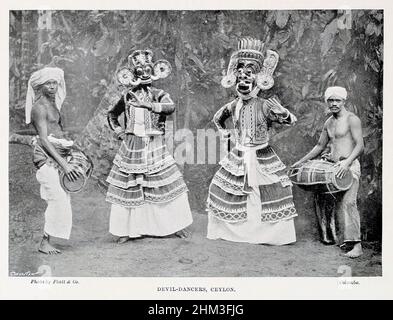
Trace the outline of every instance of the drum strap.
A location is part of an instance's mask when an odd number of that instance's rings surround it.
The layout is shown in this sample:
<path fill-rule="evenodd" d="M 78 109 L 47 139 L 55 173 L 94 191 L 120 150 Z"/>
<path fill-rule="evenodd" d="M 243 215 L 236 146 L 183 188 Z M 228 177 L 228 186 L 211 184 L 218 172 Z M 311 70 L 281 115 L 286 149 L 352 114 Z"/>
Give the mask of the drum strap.
<path fill-rule="evenodd" d="M 336 198 L 333 193 L 328 183 L 327 185 L 326 185 L 329 192 L 328 192 L 335 200 Z"/>
<path fill-rule="evenodd" d="M 336 201 L 336 198 L 333 193 L 334 193 L 330 187 L 329 183 L 326 183 L 326 186 L 328 190 L 328 192 Z M 334 172 L 331 173 L 334 174 Z"/>

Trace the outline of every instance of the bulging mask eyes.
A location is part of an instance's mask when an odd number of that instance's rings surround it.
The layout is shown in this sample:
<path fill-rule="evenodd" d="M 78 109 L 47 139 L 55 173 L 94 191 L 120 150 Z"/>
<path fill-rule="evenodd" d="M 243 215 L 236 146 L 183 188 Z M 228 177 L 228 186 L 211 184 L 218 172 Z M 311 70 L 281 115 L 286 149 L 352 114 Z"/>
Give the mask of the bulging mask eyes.
<path fill-rule="evenodd" d="M 245 72 L 245 71 L 243 67 L 240 67 L 236 69 L 236 74 L 239 75 Z"/>
<path fill-rule="evenodd" d="M 136 75 L 139 76 L 143 75 L 143 69 L 140 67 L 138 67 L 135 71 Z"/>
<path fill-rule="evenodd" d="M 245 69 L 247 70 L 245 72 L 248 74 L 255 74 L 259 72 L 259 67 L 257 65 L 253 64 L 248 64 Z"/>
<path fill-rule="evenodd" d="M 254 73 L 254 70 L 251 68 L 246 68 L 244 72 L 246 73 L 244 74 L 250 75 Z"/>
<path fill-rule="evenodd" d="M 150 66 L 146 66 L 144 70 L 146 74 L 150 74 L 149 75 L 152 73 L 152 68 Z"/>

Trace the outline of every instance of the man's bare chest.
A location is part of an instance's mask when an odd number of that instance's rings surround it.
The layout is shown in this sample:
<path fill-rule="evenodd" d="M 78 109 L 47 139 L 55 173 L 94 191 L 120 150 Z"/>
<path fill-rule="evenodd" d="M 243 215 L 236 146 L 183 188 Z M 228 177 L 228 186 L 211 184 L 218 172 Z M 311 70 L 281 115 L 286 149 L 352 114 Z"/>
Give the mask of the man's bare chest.
<path fill-rule="evenodd" d="M 60 113 L 55 107 L 50 105 L 46 105 L 47 115 L 47 121 L 50 123 L 59 123 L 60 119 Z"/>
<path fill-rule="evenodd" d="M 332 121 L 328 125 L 327 129 L 329 137 L 329 138 L 334 140 L 337 139 L 343 138 L 348 136 L 350 132 L 350 128 L 347 119 L 336 119 Z"/>

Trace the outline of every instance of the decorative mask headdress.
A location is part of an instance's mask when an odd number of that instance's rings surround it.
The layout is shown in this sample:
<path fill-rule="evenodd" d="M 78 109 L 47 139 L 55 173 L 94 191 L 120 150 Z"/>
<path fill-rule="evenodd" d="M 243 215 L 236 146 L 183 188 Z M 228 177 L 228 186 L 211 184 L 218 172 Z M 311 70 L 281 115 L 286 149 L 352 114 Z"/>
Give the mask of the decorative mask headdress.
<path fill-rule="evenodd" d="M 169 62 L 165 60 L 158 60 L 153 64 L 152 60 L 153 54 L 151 50 L 136 50 L 128 56 L 128 65 L 119 69 L 116 73 L 117 79 L 120 84 L 127 86 L 135 86 L 139 85 L 143 80 L 135 75 L 135 69 L 139 67 L 152 66 L 152 71 L 151 80 L 157 80 L 165 78 L 171 73 L 171 66 Z"/>
<path fill-rule="evenodd" d="M 264 44 L 262 41 L 251 38 L 244 38 L 239 40 L 238 45 L 238 50 L 232 54 L 228 67 L 226 76 L 224 76 L 221 82 L 222 86 L 226 88 L 232 87 L 236 82 L 236 77 L 235 73 L 239 60 L 251 60 L 257 62 L 261 69 L 257 75 L 256 82 L 257 86 L 262 90 L 267 90 L 273 87 L 274 83 L 274 80 L 272 76 L 278 64 L 279 56 L 277 52 L 271 50 L 267 50 L 265 60 L 263 55 Z"/>

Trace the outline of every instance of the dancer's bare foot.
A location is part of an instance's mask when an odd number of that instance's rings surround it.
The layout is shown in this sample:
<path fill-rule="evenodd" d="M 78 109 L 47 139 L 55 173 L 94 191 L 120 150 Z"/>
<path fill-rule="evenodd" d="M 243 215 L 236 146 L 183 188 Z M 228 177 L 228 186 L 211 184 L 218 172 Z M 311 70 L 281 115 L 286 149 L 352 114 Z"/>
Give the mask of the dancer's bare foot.
<path fill-rule="evenodd" d="M 354 245 L 353 249 L 345 254 L 346 257 L 352 258 L 356 258 L 362 255 L 363 253 L 361 243 L 359 242 Z"/>
<path fill-rule="evenodd" d="M 38 251 L 42 253 L 51 255 L 54 254 L 60 254 L 61 252 L 61 251 L 54 247 L 49 243 L 49 236 L 44 236 L 42 240 L 38 249 Z"/>
<path fill-rule="evenodd" d="M 186 228 L 184 229 L 183 229 L 175 233 L 175 236 L 183 239 L 186 238 L 190 237 L 191 235 L 191 231 Z"/>
<path fill-rule="evenodd" d="M 321 242 L 325 245 L 333 245 L 335 244 L 334 240 L 324 239 L 322 239 Z"/>
<path fill-rule="evenodd" d="M 333 239 L 329 239 L 326 233 L 322 235 L 321 239 L 320 239 L 322 243 L 326 245 L 330 245 L 335 244 L 335 241 Z"/>
<path fill-rule="evenodd" d="M 118 245 L 119 244 L 123 244 L 130 240 L 130 237 L 128 236 L 121 236 L 123 237 L 119 237 L 117 240 Z"/>

